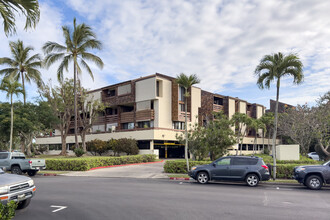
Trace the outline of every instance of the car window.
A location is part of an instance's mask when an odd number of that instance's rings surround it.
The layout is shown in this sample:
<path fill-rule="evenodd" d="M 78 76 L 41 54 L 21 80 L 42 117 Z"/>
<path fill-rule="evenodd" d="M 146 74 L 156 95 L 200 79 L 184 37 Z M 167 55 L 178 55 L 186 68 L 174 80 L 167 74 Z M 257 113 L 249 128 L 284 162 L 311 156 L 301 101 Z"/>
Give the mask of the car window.
<path fill-rule="evenodd" d="M 233 165 L 256 165 L 258 163 L 258 159 L 254 158 L 233 158 Z"/>
<path fill-rule="evenodd" d="M 0 153 L 0 159 L 6 159 L 8 157 L 8 153 Z"/>
<path fill-rule="evenodd" d="M 223 159 L 219 160 L 215 163 L 218 165 L 230 165 L 231 158 L 225 158 Z"/>

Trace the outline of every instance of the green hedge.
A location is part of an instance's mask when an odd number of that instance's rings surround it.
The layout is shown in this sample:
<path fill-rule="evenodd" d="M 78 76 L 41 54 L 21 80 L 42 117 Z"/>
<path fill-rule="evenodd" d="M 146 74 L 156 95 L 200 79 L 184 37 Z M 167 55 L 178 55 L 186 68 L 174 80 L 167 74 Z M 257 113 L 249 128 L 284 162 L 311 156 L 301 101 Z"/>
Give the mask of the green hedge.
<path fill-rule="evenodd" d="M 46 159 L 46 166 L 47 170 L 70 171 L 86 171 L 92 168 L 99 167 L 116 165 L 129 164 L 137 163 L 152 162 L 156 160 L 156 155 L 135 155 L 133 156 L 110 157 L 98 157 L 76 158 L 70 158 L 50 159 Z"/>
<path fill-rule="evenodd" d="M 183 160 L 172 160 L 170 161 L 166 161 L 164 167 L 164 172 L 167 173 L 187 173 L 186 170 L 186 162 Z M 277 164 L 277 178 L 284 179 L 291 179 L 293 174 L 293 171 L 294 167 L 302 165 L 300 164 Z M 192 167 L 198 165 L 210 164 L 212 162 L 210 161 L 191 161 L 190 163 L 189 161 L 190 167 Z"/>
<path fill-rule="evenodd" d="M 300 155 L 300 160 L 277 160 L 277 164 L 318 164 L 322 163 L 320 161 L 316 161 L 309 158 L 305 156 Z M 262 157 L 265 163 L 269 163 L 273 164 L 273 159 L 270 155 L 262 154 L 256 154 L 255 156 Z"/>

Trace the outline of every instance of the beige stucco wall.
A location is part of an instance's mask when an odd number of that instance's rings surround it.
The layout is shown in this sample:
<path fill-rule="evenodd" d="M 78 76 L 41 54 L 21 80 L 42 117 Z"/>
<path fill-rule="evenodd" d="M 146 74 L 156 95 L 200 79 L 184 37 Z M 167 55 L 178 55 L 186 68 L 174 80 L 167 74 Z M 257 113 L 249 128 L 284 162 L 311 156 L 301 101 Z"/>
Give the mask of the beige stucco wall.
<path fill-rule="evenodd" d="M 155 120 L 154 119 L 155 127 L 166 128 L 171 129 L 172 127 L 172 82 L 169 80 L 163 78 L 157 77 L 156 79 L 161 81 L 162 83 L 162 87 L 161 85 L 162 93 L 161 91 L 162 96 L 158 97 L 157 96 L 154 102 Z"/>
<path fill-rule="evenodd" d="M 263 113 L 263 107 L 262 106 L 258 106 L 257 104 L 257 113 L 256 111 L 257 115 L 257 119 L 258 118 L 262 117 Z"/>
<path fill-rule="evenodd" d="M 188 126 L 195 125 L 193 124 L 198 123 L 198 110 L 201 106 L 201 89 L 196 87 L 192 87 L 191 92 L 191 101 L 192 99 L 191 106 L 191 119 L 192 119 L 190 124 L 188 124 Z"/>
<path fill-rule="evenodd" d="M 247 108 L 246 102 L 240 101 L 239 102 L 239 112 L 242 113 L 246 114 L 246 106 Z"/>
<path fill-rule="evenodd" d="M 135 87 L 136 93 L 135 97 L 135 101 L 138 102 L 148 100 L 154 100 L 156 97 L 156 77 L 151 77 L 153 78 L 150 78 L 142 80 L 136 82 Z"/>
<path fill-rule="evenodd" d="M 123 85 L 118 87 L 118 95 L 123 95 L 131 93 L 131 84 L 125 84 L 127 85 Z"/>
<path fill-rule="evenodd" d="M 231 119 L 235 112 L 235 100 L 230 98 L 229 97 L 228 104 L 228 111 L 229 119 Z"/>
<path fill-rule="evenodd" d="M 299 160 L 300 158 L 299 149 L 299 145 L 280 145 L 276 146 L 276 156 L 277 160 Z"/>

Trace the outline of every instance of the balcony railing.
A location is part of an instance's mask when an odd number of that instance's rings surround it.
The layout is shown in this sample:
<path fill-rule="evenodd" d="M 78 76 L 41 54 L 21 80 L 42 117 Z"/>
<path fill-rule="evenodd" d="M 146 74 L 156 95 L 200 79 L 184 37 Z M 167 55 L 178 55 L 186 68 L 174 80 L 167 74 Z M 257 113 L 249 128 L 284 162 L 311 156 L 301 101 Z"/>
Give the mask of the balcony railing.
<path fill-rule="evenodd" d="M 118 121 L 118 115 L 107 115 L 105 116 L 106 120 L 105 118 L 106 123 L 117 123 Z"/>
<path fill-rule="evenodd" d="M 124 112 L 122 113 L 121 114 L 121 123 L 134 122 L 134 112 Z"/>
<path fill-rule="evenodd" d="M 185 121 L 185 112 L 179 112 L 179 118 L 178 116 L 179 121 Z M 187 121 L 190 122 L 190 112 L 187 112 Z"/>
<path fill-rule="evenodd" d="M 136 121 L 144 121 L 153 120 L 154 118 L 154 110 L 152 109 L 148 109 L 146 110 L 137 111 L 136 114 Z"/>
<path fill-rule="evenodd" d="M 214 112 L 218 112 L 223 111 L 224 108 L 223 105 L 221 105 L 213 104 L 213 110 Z"/>
<path fill-rule="evenodd" d="M 252 112 L 251 111 L 247 111 L 247 116 L 252 117 Z"/>

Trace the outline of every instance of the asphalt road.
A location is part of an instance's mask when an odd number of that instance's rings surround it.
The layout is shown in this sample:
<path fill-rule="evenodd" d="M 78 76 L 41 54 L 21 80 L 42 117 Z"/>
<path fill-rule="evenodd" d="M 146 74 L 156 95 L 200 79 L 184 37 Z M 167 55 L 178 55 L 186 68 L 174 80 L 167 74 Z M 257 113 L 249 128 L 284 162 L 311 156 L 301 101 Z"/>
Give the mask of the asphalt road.
<path fill-rule="evenodd" d="M 255 188 L 251 188 L 242 184 L 214 183 L 203 185 L 192 182 L 173 181 L 166 179 L 109 178 L 87 177 L 58 177 L 34 177 L 37 188 L 36 195 L 27 209 L 16 212 L 16 220 L 22 219 L 27 220 L 76 219 L 80 220 L 87 219 L 97 220 L 108 219 L 130 220 L 135 219 L 212 219 L 277 219 L 281 220 L 288 219 L 302 220 L 307 219 L 330 220 L 330 187 L 326 187 L 319 191 L 311 191 L 302 186 L 287 186 L 261 185 Z M 62 206 L 67 208 L 60 209 L 52 206 Z"/>

